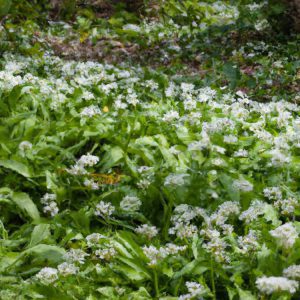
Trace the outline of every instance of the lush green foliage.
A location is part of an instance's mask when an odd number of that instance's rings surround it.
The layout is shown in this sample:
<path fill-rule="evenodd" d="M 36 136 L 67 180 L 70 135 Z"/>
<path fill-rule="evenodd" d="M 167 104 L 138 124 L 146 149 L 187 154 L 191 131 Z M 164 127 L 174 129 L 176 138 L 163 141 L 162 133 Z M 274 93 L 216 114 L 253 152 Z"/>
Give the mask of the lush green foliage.
<path fill-rule="evenodd" d="M 299 180 L 300 157 L 299 60 L 296 35 L 274 38 L 271 23 L 266 20 L 266 5 L 249 2 L 238 5 L 229 1 L 175 1 L 149 2 L 141 16 L 120 6 L 111 6 L 104 18 L 97 15 L 103 8 L 95 7 L 95 1 L 76 7 L 76 15 L 71 17 L 72 7 L 64 7 L 60 17 L 66 21 L 46 21 L 51 7 L 42 1 L 0 1 L 1 24 L 0 99 L 0 299 L 234 299 L 299 299 L 298 282 L 300 275 L 300 233 Z M 277 15 L 284 10 L 276 4 L 273 8 Z"/>

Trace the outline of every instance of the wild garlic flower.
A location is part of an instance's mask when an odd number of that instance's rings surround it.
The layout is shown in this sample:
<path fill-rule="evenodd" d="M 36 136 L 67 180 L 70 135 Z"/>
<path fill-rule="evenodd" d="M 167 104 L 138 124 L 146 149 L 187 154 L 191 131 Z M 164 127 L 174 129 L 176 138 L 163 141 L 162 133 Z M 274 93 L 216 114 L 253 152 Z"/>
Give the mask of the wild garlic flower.
<path fill-rule="evenodd" d="M 161 259 L 160 251 L 155 247 L 152 245 L 148 246 L 144 246 L 142 249 L 145 255 L 150 261 L 148 264 L 150 266 L 155 266 L 158 262 L 159 259 Z"/>
<path fill-rule="evenodd" d="M 241 213 L 239 217 L 240 220 L 245 221 L 246 224 L 250 224 L 250 223 L 258 218 L 258 216 L 264 215 L 265 211 L 265 208 L 267 204 L 259 200 L 254 200 L 251 204 L 249 208 Z"/>
<path fill-rule="evenodd" d="M 300 278 L 300 265 L 292 265 L 287 268 L 283 270 L 283 275 L 288 278 L 291 278 L 299 280 Z"/>
<path fill-rule="evenodd" d="M 216 260 L 216 261 L 221 262 L 228 262 L 231 260 L 230 259 L 226 252 L 226 247 L 227 249 L 228 245 L 225 240 L 221 238 L 221 236 L 220 232 L 214 229 L 204 229 L 200 231 L 200 234 L 205 236 L 209 239 L 208 240 L 207 242 L 203 244 L 203 248 L 207 250 L 208 252 L 212 253 Z"/>
<path fill-rule="evenodd" d="M 82 117 L 86 117 L 90 118 L 97 115 L 101 115 L 101 111 L 100 108 L 94 105 L 89 105 L 91 106 L 86 107 L 80 112 L 80 116 Z"/>
<path fill-rule="evenodd" d="M 133 196 L 125 196 L 120 203 L 120 206 L 123 211 L 130 212 L 138 211 L 140 208 L 140 207 L 142 204 L 141 200 L 137 197 Z"/>
<path fill-rule="evenodd" d="M 87 155 L 82 155 L 78 161 L 77 162 L 78 165 L 84 167 L 91 167 L 95 165 L 99 162 L 99 157 L 97 156 L 92 155 L 88 153 Z"/>
<path fill-rule="evenodd" d="M 235 157 L 248 157 L 248 151 L 244 149 L 238 149 L 240 150 L 235 151 L 233 155 Z"/>
<path fill-rule="evenodd" d="M 85 258 L 90 255 L 86 253 L 83 250 L 79 249 L 71 249 L 64 255 L 64 259 L 69 263 L 75 263 L 84 264 L 85 262 Z"/>
<path fill-rule="evenodd" d="M 143 190 L 147 189 L 151 184 L 151 181 L 148 179 L 141 179 L 137 184 L 138 188 L 139 188 Z"/>
<path fill-rule="evenodd" d="M 66 169 L 66 170 L 69 174 L 77 176 L 80 175 L 84 175 L 88 173 L 84 167 L 80 165 L 76 164 L 72 166 L 71 167 L 70 169 Z"/>
<path fill-rule="evenodd" d="M 112 244 L 111 244 L 106 247 L 108 248 L 104 248 L 98 249 L 95 251 L 95 255 L 101 259 L 107 261 L 109 261 L 117 255 L 117 252 L 115 248 Z"/>
<path fill-rule="evenodd" d="M 265 197 L 271 200 L 281 200 L 282 198 L 282 193 L 280 188 L 278 187 L 267 187 L 269 188 L 264 188 L 263 193 Z"/>
<path fill-rule="evenodd" d="M 169 232 L 167 232 L 171 235 L 175 235 L 180 239 L 192 238 L 198 231 L 198 230 L 197 226 L 190 224 L 188 224 L 176 222 L 173 227 L 169 228 Z"/>
<path fill-rule="evenodd" d="M 99 242 L 101 239 L 105 239 L 106 238 L 105 236 L 98 233 L 93 233 L 91 234 L 87 236 L 86 235 L 86 239 L 88 247 L 93 247 L 97 246 Z"/>
<path fill-rule="evenodd" d="M 114 212 L 115 211 L 115 207 L 110 203 L 102 201 L 101 201 L 96 205 L 95 214 L 97 216 L 101 216 L 99 217 L 107 218 L 111 216 Z"/>
<path fill-rule="evenodd" d="M 94 94 L 86 90 L 85 89 L 81 97 L 83 98 L 81 99 L 87 100 L 87 101 L 95 99 L 95 98 Z"/>
<path fill-rule="evenodd" d="M 179 119 L 179 113 L 177 111 L 171 110 L 173 111 L 170 111 L 164 114 L 164 115 L 162 119 L 164 122 L 168 122 L 168 123 L 173 121 Z"/>
<path fill-rule="evenodd" d="M 186 282 L 185 284 L 188 290 L 188 294 L 183 295 L 179 296 L 178 300 L 188 300 L 193 299 L 202 295 L 206 292 L 204 286 L 196 282 Z"/>
<path fill-rule="evenodd" d="M 65 262 L 57 266 L 59 274 L 65 277 L 70 275 L 74 275 L 78 273 L 79 269 L 78 267 L 73 264 Z"/>
<path fill-rule="evenodd" d="M 261 293 L 267 294 L 269 295 L 276 292 L 289 292 L 287 293 L 293 294 L 297 291 L 298 287 L 298 282 L 293 280 L 290 280 L 284 277 L 264 277 L 266 276 L 259 278 L 256 280 L 256 285 L 258 289 Z"/>
<path fill-rule="evenodd" d="M 46 267 L 42 269 L 36 274 L 36 277 L 41 283 L 46 285 L 55 282 L 57 279 L 58 281 L 58 273 L 57 269 L 49 267 Z"/>
<path fill-rule="evenodd" d="M 135 230 L 136 233 L 144 236 L 149 240 L 158 235 L 158 230 L 155 226 L 151 226 L 147 224 L 143 224 L 143 225 L 138 226 Z"/>
<path fill-rule="evenodd" d="M 84 181 L 84 186 L 85 186 L 91 189 L 92 190 L 98 190 L 99 188 L 99 184 L 93 180 L 89 179 L 86 178 Z"/>
<path fill-rule="evenodd" d="M 58 214 L 59 210 L 56 201 L 56 196 L 57 195 L 53 194 L 46 193 L 41 199 L 41 203 L 44 205 L 43 210 L 44 213 L 49 214 L 53 217 Z"/>
<path fill-rule="evenodd" d="M 188 246 L 178 246 L 174 244 L 169 243 L 164 247 L 156 248 L 156 247 L 152 245 L 148 246 L 144 246 L 142 249 L 145 255 L 148 259 L 150 262 L 147 264 L 150 266 L 155 266 L 161 260 L 165 259 L 167 256 L 172 255 L 176 255 L 186 250 Z"/>
<path fill-rule="evenodd" d="M 240 211 L 240 208 L 239 203 L 236 203 L 232 201 L 226 201 L 219 206 L 217 211 L 213 214 L 211 215 L 210 220 L 212 222 L 219 226 L 225 224 L 228 219 L 230 216 L 231 215 L 238 215 Z"/>
<path fill-rule="evenodd" d="M 280 200 L 276 200 L 278 201 L 274 202 L 274 207 L 278 209 L 280 209 L 282 215 L 288 216 L 294 214 L 295 210 L 295 209 L 299 207 L 299 203 L 295 198 L 289 197 L 291 198 Z"/>
<path fill-rule="evenodd" d="M 233 186 L 241 191 L 245 192 L 249 192 L 253 190 L 253 184 L 246 180 L 242 178 L 240 179 L 234 180 L 233 185 Z"/>
<path fill-rule="evenodd" d="M 240 250 L 241 253 L 244 254 L 248 254 L 259 249 L 260 247 L 259 242 L 258 244 L 257 232 L 250 230 L 248 234 L 247 235 L 242 237 L 238 237 L 238 243 Z"/>
<path fill-rule="evenodd" d="M 275 229 L 270 231 L 270 234 L 277 240 L 278 244 L 284 248 L 289 249 L 293 246 L 297 238 L 298 238 L 298 234 L 295 227 L 294 227 L 292 223 L 287 223 L 285 224 L 280 226 Z"/>
<path fill-rule="evenodd" d="M 238 142 L 238 138 L 234 135 L 225 135 L 224 138 L 224 143 L 230 144 L 234 144 Z"/>
<path fill-rule="evenodd" d="M 20 151 L 24 151 L 32 149 L 32 143 L 31 143 L 28 141 L 22 141 L 19 145 L 19 149 Z"/>
<path fill-rule="evenodd" d="M 167 186 L 183 186 L 185 184 L 185 180 L 184 179 L 190 175 L 188 174 L 170 174 L 165 178 L 165 182 L 164 185 Z"/>

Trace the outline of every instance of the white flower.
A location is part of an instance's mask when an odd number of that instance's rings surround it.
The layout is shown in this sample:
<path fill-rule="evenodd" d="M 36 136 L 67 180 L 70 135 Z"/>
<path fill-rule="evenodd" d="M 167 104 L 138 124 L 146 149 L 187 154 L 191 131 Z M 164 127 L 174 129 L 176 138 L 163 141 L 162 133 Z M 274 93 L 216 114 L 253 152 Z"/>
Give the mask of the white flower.
<path fill-rule="evenodd" d="M 278 200 L 275 202 L 274 203 L 274 207 L 280 209 L 282 214 L 285 215 L 291 215 L 294 213 L 296 208 L 299 207 L 299 203 L 297 200 L 297 199 L 290 197 L 290 198 L 282 200 Z"/>
<path fill-rule="evenodd" d="M 95 211 L 95 215 L 98 216 L 100 216 L 104 218 L 108 217 L 113 214 L 114 210 L 115 212 L 115 207 L 110 203 L 101 201 L 97 204 Z"/>
<path fill-rule="evenodd" d="M 292 247 L 294 247 L 293 246 L 295 242 L 298 237 L 298 234 L 295 227 L 294 227 L 292 223 L 287 223 L 278 227 L 275 230 L 271 230 L 270 233 L 273 237 L 277 239 L 278 244 L 284 248 L 288 249 Z"/>
<path fill-rule="evenodd" d="M 120 203 L 120 206 L 122 210 L 130 212 L 131 210 L 131 212 L 139 210 L 140 207 L 142 203 L 140 199 L 138 197 L 132 196 L 125 196 Z"/>
<path fill-rule="evenodd" d="M 164 114 L 163 118 L 161 119 L 165 122 L 171 122 L 175 120 L 179 119 L 179 113 L 177 111 L 171 110 L 173 111 L 170 111 Z"/>
<path fill-rule="evenodd" d="M 225 136 L 224 137 L 224 142 L 228 144 L 233 144 L 237 142 L 238 140 L 238 138 L 234 135 L 227 135 Z"/>
<path fill-rule="evenodd" d="M 103 260 L 109 261 L 110 260 L 117 255 L 117 251 L 115 249 L 113 245 L 109 245 L 107 248 L 101 249 L 96 250 L 95 253 L 96 256 Z"/>
<path fill-rule="evenodd" d="M 89 256 L 89 254 L 85 253 L 83 250 L 79 249 L 70 249 L 64 256 L 65 260 L 70 263 L 73 263 L 78 262 L 80 264 L 84 264 L 86 255 L 87 256 Z"/>
<path fill-rule="evenodd" d="M 292 265 L 287 268 L 283 270 L 283 274 L 284 276 L 289 278 L 300 279 L 300 265 Z"/>
<path fill-rule="evenodd" d="M 82 175 L 87 174 L 87 172 L 83 166 L 81 165 L 75 164 L 73 167 L 72 165 L 70 169 L 66 169 L 67 172 L 72 175 Z"/>
<path fill-rule="evenodd" d="M 98 183 L 92 180 L 86 178 L 84 181 L 84 185 L 89 188 L 93 190 L 98 190 L 99 188 L 99 187 Z"/>
<path fill-rule="evenodd" d="M 283 164 L 288 164 L 291 160 L 289 154 L 285 153 L 277 149 L 275 149 L 268 152 L 272 155 L 271 160 L 270 166 L 279 167 L 285 165 Z"/>
<path fill-rule="evenodd" d="M 260 21 L 255 24 L 254 26 L 257 31 L 261 31 L 269 27 L 269 24 L 267 20 L 265 19 L 264 19 Z"/>
<path fill-rule="evenodd" d="M 285 291 L 291 293 L 289 294 L 294 294 L 298 288 L 298 282 L 293 280 L 290 280 L 284 277 L 264 277 L 266 276 L 259 278 L 256 280 L 256 285 L 260 292 L 264 293 L 269 295 L 275 292 Z"/>
<path fill-rule="evenodd" d="M 80 116 L 85 117 L 92 117 L 96 115 L 100 115 L 101 113 L 101 112 L 100 108 L 94 105 L 90 105 L 92 106 L 86 107 L 80 112 Z"/>
<path fill-rule="evenodd" d="M 148 264 L 149 266 L 153 266 L 157 264 L 160 257 L 160 253 L 158 249 L 152 245 L 148 246 L 145 246 L 142 248 L 145 255 L 150 261 Z"/>
<path fill-rule="evenodd" d="M 152 239 L 154 237 L 158 234 L 158 230 L 155 226 L 151 226 L 147 224 L 145 224 L 138 226 L 135 230 L 135 232 L 141 235 L 143 235 L 147 237 L 148 239 Z"/>
<path fill-rule="evenodd" d="M 240 149 L 236 151 L 235 151 L 233 155 L 235 157 L 247 157 L 248 155 L 248 151 L 244 149 Z"/>
<path fill-rule="evenodd" d="M 141 31 L 141 29 L 138 25 L 132 24 L 127 24 L 123 26 L 123 30 L 129 30 L 139 32 Z"/>
<path fill-rule="evenodd" d="M 82 98 L 85 100 L 90 100 L 95 99 L 94 94 L 86 90 L 85 90 L 82 95 Z"/>
<path fill-rule="evenodd" d="M 167 186 L 181 186 L 185 184 L 185 182 L 184 178 L 190 175 L 188 174 L 171 174 L 166 177 L 164 185 Z"/>
<path fill-rule="evenodd" d="M 200 284 L 196 282 L 186 282 L 185 284 L 188 290 L 189 295 L 191 298 L 199 296 L 205 292 L 205 287 Z"/>
<path fill-rule="evenodd" d="M 98 243 L 101 239 L 106 238 L 106 237 L 98 233 L 93 233 L 87 236 L 86 237 L 87 245 L 90 247 L 97 246 Z"/>
<path fill-rule="evenodd" d="M 271 200 L 281 200 L 282 198 L 282 193 L 279 187 L 267 187 L 269 188 L 265 188 L 263 191 L 265 197 Z"/>
<path fill-rule="evenodd" d="M 44 213 L 48 213 L 53 217 L 58 214 L 59 210 L 56 201 L 56 196 L 57 195 L 53 194 L 46 193 L 41 199 L 41 203 L 44 205 L 43 210 Z"/>
<path fill-rule="evenodd" d="M 22 141 L 19 145 L 19 149 L 22 151 L 28 150 L 32 149 L 32 143 L 31 143 L 28 141 Z"/>
<path fill-rule="evenodd" d="M 251 204 L 251 206 L 246 210 L 242 212 L 239 218 L 241 220 L 245 221 L 246 224 L 250 224 L 252 221 L 256 220 L 258 216 L 263 215 L 265 212 L 265 207 L 267 204 L 263 202 L 258 200 L 254 200 Z"/>
<path fill-rule="evenodd" d="M 59 210 L 56 202 L 50 202 L 49 204 L 44 206 L 43 208 L 43 212 L 46 213 L 48 213 L 53 217 L 58 214 Z"/>
<path fill-rule="evenodd" d="M 137 186 L 141 189 L 146 189 L 150 186 L 151 182 L 150 180 L 146 179 L 141 179 L 137 184 Z"/>
<path fill-rule="evenodd" d="M 41 203 L 44 204 L 48 204 L 48 203 L 56 200 L 56 194 L 54 194 L 46 193 L 41 199 Z"/>
<path fill-rule="evenodd" d="M 241 178 L 242 179 L 234 180 L 233 185 L 236 188 L 244 192 L 249 192 L 253 190 L 253 184 L 246 180 Z"/>
<path fill-rule="evenodd" d="M 239 204 L 231 201 L 227 201 L 225 202 L 219 206 L 217 212 L 216 212 L 210 216 L 212 217 L 210 218 L 211 222 L 215 222 L 215 224 L 220 225 L 218 226 L 225 224 L 230 215 L 238 215 L 240 211 L 240 207 Z"/>
<path fill-rule="evenodd" d="M 96 165 L 99 161 L 99 157 L 92 155 L 88 153 L 89 154 L 81 156 L 77 163 L 78 165 L 83 167 L 88 166 L 92 167 L 92 166 Z"/>
<path fill-rule="evenodd" d="M 61 264 L 57 267 L 59 273 L 63 276 L 76 275 L 79 270 L 79 268 L 73 264 L 72 264 L 65 262 Z"/>
<path fill-rule="evenodd" d="M 257 241 L 257 236 L 255 231 L 252 230 L 251 229 L 247 235 L 242 237 L 238 237 L 238 244 L 240 248 L 241 253 L 245 254 L 249 254 L 248 253 L 256 250 L 259 248 L 259 244 Z"/>
<path fill-rule="evenodd" d="M 42 269 L 36 274 L 36 278 L 44 284 L 48 284 L 52 283 L 58 279 L 58 273 L 57 269 L 48 267 L 46 267 Z"/>

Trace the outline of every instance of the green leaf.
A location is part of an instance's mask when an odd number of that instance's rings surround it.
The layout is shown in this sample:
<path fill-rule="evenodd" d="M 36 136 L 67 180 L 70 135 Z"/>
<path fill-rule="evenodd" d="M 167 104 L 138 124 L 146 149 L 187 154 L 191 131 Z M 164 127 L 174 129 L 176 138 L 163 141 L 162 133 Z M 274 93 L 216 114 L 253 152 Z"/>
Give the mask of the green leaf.
<path fill-rule="evenodd" d="M 273 225 L 277 227 L 277 226 L 281 225 L 281 221 L 278 219 L 278 215 L 276 210 L 275 209 L 272 205 L 266 204 L 264 207 L 264 217 L 266 221 L 268 221 L 272 222 Z"/>
<path fill-rule="evenodd" d="M 117 299 L 116 295 L 114 293 L 115 289 L 112 287 L 108 286 L 106 287 L 102 287 L 97 289 L 98 292 L 100 293 L 104 296 L 109 298 L 110 299 Z"/>
<path fill-rule="evenodd" d="M 46 261 L 50 263 L 56 264 L 61 262 L 65 253 L 64 249 L 57 246 L 42 244 L 40 244 L 35 246 L 24 251 L 21 255 L 33 255 L 35 260 L 42 262 Z"/>
<path fill-rule="evenodd" d="M 253 295 L 250 291 L 239 289 L 241 288 L 237 288 L 240 299 L 247 300 L 254 300 L 258 299 L 254 296 Z"/>
<path fill-rule="evenodd" d="M 219 176 L 219 178 L 222 184 L 227 192 L 229 196 L 232 201 L 237 201 L 237 203 L 240 199 L 240 194 L 239 190 L 234 187 L 233 183 L 233 179 L 228 175 L 224 173 L 221 173 Z"/>
<path fill-rule="evenodd" d="M 29 196 L 28 194 L 21 192 L 14 192 L 12 195 L 12 201 L 25 213 L 35 221 L 40 219 L 39 211 L 38 210 L 36 206 Z"/>
<path fill-rule="evenodd" d="M 193 261 L 187 264 L 179 271 L 175 273 L 173 277 L 174 279 L 181 278 L 183 275 L 188 274 L 196 274 L 198 275 L 203 273 L 208 270 L 208 267 L 202 266 L 201 265 L 201 261 L 197 260 L 193 260 Z"/>
<path fill-rule="evenodd" d="M 11 0 L 0 0 L 0 16 L 4 16 L 5 15 L 9 12 L 11 5 Z"/>
<path fill-rule="evenodd" d="M 238 79 L 240 78 L 240 73 L 238 67 L 234 65 L 231 63 L 225 63 L 223 67 L 223 72 L 225 76 L 230 83 L 230 87 L 233 89 L 236 87 Z"/>
<path fill-rule="evenodd" d="M 122 158 L 123 160 L 124 154 L 124 152 L 118 145 L 107 150 L 106 154 L 105 155 L 101 161 L 102 167 L 104 169 L 108 169 L 114 166 L 119 163 Z"/>
<path fill-rule="evenodd" d="M 13 160 L 0 160 L 0 166 L 1 166 L 8 169 L 12 170 L 24 176 L 25 177 L 31 177 L 32 175 L 28 167 L 24 164 L 20 162 Z"/>
<path fill-rule="evenodd" d="M 38 244 L 42 241 L 49 237 L 51 235 L 50 232 L 50 225 L 48 224 L 40 224 L 36 226 L 35 227 L 33 230 L 31 235 L 31 239 L 28 248 L 32 247 Z"/>

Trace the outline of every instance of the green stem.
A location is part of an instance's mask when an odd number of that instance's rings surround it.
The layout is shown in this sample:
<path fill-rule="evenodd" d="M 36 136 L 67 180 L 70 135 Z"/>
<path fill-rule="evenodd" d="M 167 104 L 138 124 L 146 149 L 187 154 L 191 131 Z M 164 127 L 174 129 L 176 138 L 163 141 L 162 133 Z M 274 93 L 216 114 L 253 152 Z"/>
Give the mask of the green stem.
<path fill-rule="evenodd" d="M 157 271 L 155 270 L 153 270 L 153 276 L 154 284 L 155 294 L 158 299 L 160 294 L 158 283 L 158 278 Z"/>
<path fill-rule="evenodd" d="M 213 264 L 213 260 L 211 257 L 211 261 L 210 265 L 211 263 L 210 273 L 211 279 L 211 283 L 213 295 L 213 299 L 216 300 L 216 290 L 215 286 L 214 273 Z"/>

